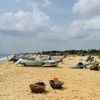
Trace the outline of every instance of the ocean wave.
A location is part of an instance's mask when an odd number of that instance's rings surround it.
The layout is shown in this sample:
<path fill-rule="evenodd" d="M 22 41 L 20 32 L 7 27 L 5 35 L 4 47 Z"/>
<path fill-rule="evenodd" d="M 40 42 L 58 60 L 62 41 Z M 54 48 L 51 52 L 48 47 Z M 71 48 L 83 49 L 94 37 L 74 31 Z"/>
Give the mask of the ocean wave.
<path fill-rule="evenodd" d="M 1 61 L 7 60 L 7 57 L 2 57 L 4 58 L 0 58 L 0 62 Z"/>
<path fill-rule="evenodd" d="M 7 61 L 7 57 L 2 57 L 4 58 L 0 58 L 0 64 L 5 64 Z"/>

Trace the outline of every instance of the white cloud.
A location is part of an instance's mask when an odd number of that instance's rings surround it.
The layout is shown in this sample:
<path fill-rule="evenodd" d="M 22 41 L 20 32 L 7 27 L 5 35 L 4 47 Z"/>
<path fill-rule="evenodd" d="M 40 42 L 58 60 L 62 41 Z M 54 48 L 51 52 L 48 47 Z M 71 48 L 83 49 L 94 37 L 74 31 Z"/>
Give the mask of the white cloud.
<path fill-rule="evenodd" d="M 70 37 L 84 39 L 86 38 L 91 39 L 95 37 L 93 36 L 100 36 L 100 16 L 97 16 L 90 19 L 78 20 L 73 21 L 69 26 L 67 29 L 68 34 L 69 32 Z"/>
<path fill-rule="evenodd" d="M 37 9 L 35 9 L 31 12 L 27 12 L 19 11 L 15 13 L 10 12 L 8 13 L 4 13 L 0 15 L 0 32 L 4 32 L 5 33 L 6 31 L 10 32 L 8 31 L 12 32 L 11 31 L 13 32 L 8 34 L 14 35 L 13 34 L 15 30 L 16 33 L 16 31 L 21 33 L 22 34 L 26 33 L 28 34 L 32 33 L 30 34 L 37 34 L 44 29 L 45 29 L 46 26 L 48 26 L 49 20 L 50 19 L 48 15 L 47 15 L 43 12 Z"/>
<path fill-rule="evenodd" d="M 4 13 L 0 15 L 0 33 L 5 34 L 19 36 L 27 36 L 31 37 L 32 36 L 40 39 L 44 38 L 42 39 L 60 40 L 67 40 L 72 38 L 79 39 L 84 39 L 88 37 L 88 38 L 92 36 L 93 37 L 95 33 L 98 35 L 100 30 L 100 16 L 97 16 L 90 19 L 82 20 L 78 20 L 72 21 L 69 25 L 69 27 L 65 26 L 64 27 L 59 25 L 54 25 L 50 18 L 47 14 L 43 12 L 38 9 L 35 9 L 31 12 L 27 12 L 19 11 L 15 13 L 10 12 L 8 13 Z"/>
<path fill-rule="evenodd" d="M 24 0 L 26 3 L 30 4 L 34 8 L 34 7 L 39 7 L 39 6 L 47 6 L 51 4 L 51 0 Z M 21 0 L 20 0 L 21 1 Z M 23 0 L 22 1 L 23 1 Z"/>
<path fill-rule="evenodd" d="M 76 20 L 71 22 L 68 28 L 66 25 L 65 28 L 62 26 L 58 25 L 54 25 L 54 23 L 53 23 L 48 15 L 42 11 L 36 8 L 34 8 L 32 12 L 29 12 L 19 11 L 15 13 L 11 12 L 8 13 L 4 13 L 0 15 L 0 33 L 5 34 L 20 36 L 33 36 L 39 38 L 51 39 L 60 40 L 67 40 L 73 37 L 74 38 L 83 38 L 83 39 L 87 37 L 91 36 L 95 33 L 99 34 L 100 28 L 100 16 L 97 16 L 90 19 L 82 20 Z"/>
<path fill-rule="evenodd" d="M 50 0 L 43 0 L 46 6 L 51 4 Z"/>
<path fill-rule="evenodd" d="M 64 28 L 60 26 L 56 25 L 54 25 L 54 24 L 50 19 L 50 18 L 47 14 L 40 10 L 36 8 L 34 8 L 32 12 L 29 12 L 19 11 L 15 13 L 11 12 L 1 14 L 0 17 L 0 34 L 8 35 L 12 36 L 23 37 L 23 36 L 25 37 L 29 36 L 27 37 L 34 37 L 39 39 L 43 39 L 58 40 L 64 40 L 68 38 L 63 36 L 64 32 Z"/>
<path fill-rule="evenodd" d="M 69 37 L 65 37 L 64 34 L 67 34 L 65 32 L 65 28 L 60 26 L 54 25 L 53 24 L 50 26 L 48 26 L 48 30 L 45 31 L 45 33 L 42 32 L 36 36 L 39 38 L 40 38 L 52 40 L 58 41 L 58 40 L 62 41 L 63 40 L 67 40 L 68 38 Z"/>
<path fill-rule="evenodd" d="M 78 12 L 83 15 L 88 15 L 90 16 L 93 15 L 91 16 L 96 15 L 100 14 L 100 9 L 99 11 L 100 7 L 100 0 L 78 0 L 78 2 L 76 2 L 73 8 L 74 11 L 77 12 Z"/>

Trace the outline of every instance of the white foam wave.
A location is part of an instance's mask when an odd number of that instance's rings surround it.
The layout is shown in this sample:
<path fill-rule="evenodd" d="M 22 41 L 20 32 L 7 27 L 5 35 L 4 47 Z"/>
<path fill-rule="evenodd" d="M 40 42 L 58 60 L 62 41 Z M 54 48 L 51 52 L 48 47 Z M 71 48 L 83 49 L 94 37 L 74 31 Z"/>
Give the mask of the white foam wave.
<path fill-rule="evenodd" d="M 4 58 L 0 58 L 0 61 L 4 61 L 7 60 L 7 57 L 2 57 Z"/>

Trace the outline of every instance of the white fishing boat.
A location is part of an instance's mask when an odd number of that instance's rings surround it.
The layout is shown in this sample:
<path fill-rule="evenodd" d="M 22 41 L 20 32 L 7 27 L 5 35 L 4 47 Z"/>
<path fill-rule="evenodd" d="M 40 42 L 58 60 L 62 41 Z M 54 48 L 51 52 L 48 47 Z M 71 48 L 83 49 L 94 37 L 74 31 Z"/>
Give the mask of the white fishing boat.
<path fill-rule="evenodd" d="M 47 60 L 43 61 L 45 63 L 41 66 L 48 67 L 57 67 L 59 63 L 60 62 L 58 62 L 54 60 Z"/>
<path fill-rule="evenodd" d="M 16 62 L 14 63 L 17 64 L 21 64 L 25 66 L 40 66 L 44 63 L 43 62 L 34 60 L 24 59 L 20 59 Z"/>

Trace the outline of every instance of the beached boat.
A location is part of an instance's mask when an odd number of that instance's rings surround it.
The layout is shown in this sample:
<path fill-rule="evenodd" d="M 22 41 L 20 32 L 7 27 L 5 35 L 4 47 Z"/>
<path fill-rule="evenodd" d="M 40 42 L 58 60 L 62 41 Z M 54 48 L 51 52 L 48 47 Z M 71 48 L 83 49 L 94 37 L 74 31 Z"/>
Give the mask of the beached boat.
<path fill-rule="evenodd" d="M 57 67 L 58 65 L 60 63 L 54 60 L 44 60 L 46 61 L 42 61 L 45 63 L 41 66 L 47 67 L 51 67 L 49 66 L 53 67 Z"/>
<path fill-rule="evenodd" d="M 55 58 L 54 60 L 54 58 L 50 59 L 47 57 L 41 57 L 43 58 L 39 57 L 31 58 L 27 58 L 23 57 L 25 58 L 16 59 L 16 63 L 14 59 L 14 62 L 16 64 L 21 64 L 25 66 L 38 66 L 51 67 L 57 67 L 59 63 L 60 61 L 61 63 L 62 59 Z"/>
<path fill-rule="evenodd" d="M 53 80 L 49 80 L 50 86 L 54 89 L 61 89 L 63 84 L 65 84 L 57 79 L 59 78 L 54 78 Z"/>
<path fill-rule="evenodd" d="M 40 66 L 44 64 L 43 62 L 34 60 L 35 59 L 31 60 L 33 59 L 20 59 L 16 62 L 14 63 L 17 64 L 21 64 L 25 66 Z"/>
<path fill-rule="evenodd" d="M 31 84 L 30 83 L 30 88 L 32 93 L 41 93 L 45 91 L 46 85 L 44 82 L 37 82 L 39 83 Z"/>

